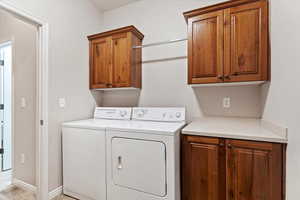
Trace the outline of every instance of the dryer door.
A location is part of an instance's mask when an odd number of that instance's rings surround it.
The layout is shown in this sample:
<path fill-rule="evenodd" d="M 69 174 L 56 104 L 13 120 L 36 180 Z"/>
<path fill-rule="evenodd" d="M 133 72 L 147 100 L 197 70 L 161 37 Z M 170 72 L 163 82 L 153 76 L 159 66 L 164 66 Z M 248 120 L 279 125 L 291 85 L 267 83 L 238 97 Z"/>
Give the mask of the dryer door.
<path fill-rule="evenodd" d="M 124 187 L 142 192 L 151 194 L 162 197 L 166 195 L 166 148 L 164 143 L 156 141 L 141 140 L 125 138 L 114 137 L 112 140 L 112 166 L 113 178 L 114 184 L 119 186 Z"/>

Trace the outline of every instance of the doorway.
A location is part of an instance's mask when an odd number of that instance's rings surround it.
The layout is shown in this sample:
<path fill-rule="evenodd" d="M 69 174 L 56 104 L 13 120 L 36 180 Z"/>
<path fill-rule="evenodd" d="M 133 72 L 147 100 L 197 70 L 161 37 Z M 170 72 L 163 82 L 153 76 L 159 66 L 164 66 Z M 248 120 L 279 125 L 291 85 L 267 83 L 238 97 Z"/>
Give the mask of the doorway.
<path fill-rule="evenodd" d="M 21 20 L 23 23 L 32 25 L 37 28 L 37 34 L 35 39 L 36 43 L 36 77 L 32 79 L 36 80 L 36 103 L 34 104 L 36 107 L 36 123 L 35 130 L 36 142 L 30 145 L 36 149 L 30 155 L 35 155 L 36 159 L 34 163 L 36 176 L 35 181 L 35 187 L 26 187 L 32 185 L 25 184 L 22 182 L 16 182 L 36 193 L 36 199 L 41 200 L 48 200 L 49 195 L 48 192 L 48 24 L 27 12 L 26 9 L 18 8 L 14 6 L 8 1 L 0 1 L 0 10 L 7 12 L 17 19 Z M 22 157 L 23 152 L 17 153 L 13 147 L 12 157 L 13 157 L 12 169 L 17 169 L 16 164 L 22 164 L 24 159 L 27 164 L 28 162 L 27 156 Z M 23 105 L 22 101 L 22 97 L 17 99 L 13 97 L 13 105 L 18 105 L 13 107 L 13 113 L 15 112 L 15 108 L 26 107 L 26 98 Z M 12 126 L 13 146 L 20 146 L 15 141 L 15 119 Z M 12 43 L 13 52 L 11 56 L 15 57 L 16 42 L 13 38 Z M 16 91 L 15 90 L 16 85 L 14 83 L 12 86 L 13 95 Z M 15 59 L 13 59 L 13 66 L 15 66 Z M 0 30 L 6 31 L 5 27 Z M 21 144 L 25 142 L 18 140 Z M 22 34 L 22 30 L 17 32 Z M 13 81 L 16 77 L 14 73 Z M 6 21 L 1 18 L 3 23 Z M 15 118 L 13 114 L 13 119 Z M 21 133 L 23 132 L 21 128 Z"/>
<path fill-rule="evenodd" d="M 4 189 L 10 185 L 12 181 L 12 149 L 12 98 L 11 83 L 12 69 L 11 71 L 12 63 L 12 45 L 11 41 L 9 41 L 4 43 L 0 43 L 0 190 Z"/>

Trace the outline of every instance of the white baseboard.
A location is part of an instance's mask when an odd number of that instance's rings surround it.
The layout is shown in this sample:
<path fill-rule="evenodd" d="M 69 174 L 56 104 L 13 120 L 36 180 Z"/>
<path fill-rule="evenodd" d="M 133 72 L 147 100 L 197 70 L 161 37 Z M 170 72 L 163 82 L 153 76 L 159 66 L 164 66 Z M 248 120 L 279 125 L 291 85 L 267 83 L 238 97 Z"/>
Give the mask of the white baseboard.
<path fill-rule="evenodd" d="M 50 197 L 47 199 L 51 200 L 58 196 L 62 194 L 63 190 L 63 186 L 61 186 L 55 189 L 48 193 L 50 194 L 48 196 Z"/>
<path fill-rule="evenodd" d="M 13 185 L 21 188 L 27 191 L 29 191 L 33 193 L 36 193 L 37 191 L 37 190 L 36 186 L 34 186 L 23 181 L 15 178 L 12 180 L 12 183 Z"/>
<path fill-rule="evenodd" d="M 22 189 L 33 193 L 37 193 L 37 189 L 36 186 L 34 186 L 25 182 L 21 180 L 17 179 L 14 178 L 12 182 L 12 186 L 13 185 Z M 49 192 L 48 197 L 49 200 L 51 200 L 58 196 L 62 194 L 63 190 L 63 186 L 61 186 Z"/>

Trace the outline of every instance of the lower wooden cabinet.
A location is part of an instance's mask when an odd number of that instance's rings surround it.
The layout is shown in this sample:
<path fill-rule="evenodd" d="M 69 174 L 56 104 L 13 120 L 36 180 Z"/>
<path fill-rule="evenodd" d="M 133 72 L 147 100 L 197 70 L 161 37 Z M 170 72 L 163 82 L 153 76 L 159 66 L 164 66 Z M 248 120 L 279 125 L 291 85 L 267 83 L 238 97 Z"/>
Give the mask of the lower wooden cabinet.
<path fill-rule="evenodd" d="M 259 142 L 214 138 L 184 135 L 182 138 L 182 200 L 283 200 L 285 196 L 285 171 L 285 145 L 281 144 L 264 142 Z"/>

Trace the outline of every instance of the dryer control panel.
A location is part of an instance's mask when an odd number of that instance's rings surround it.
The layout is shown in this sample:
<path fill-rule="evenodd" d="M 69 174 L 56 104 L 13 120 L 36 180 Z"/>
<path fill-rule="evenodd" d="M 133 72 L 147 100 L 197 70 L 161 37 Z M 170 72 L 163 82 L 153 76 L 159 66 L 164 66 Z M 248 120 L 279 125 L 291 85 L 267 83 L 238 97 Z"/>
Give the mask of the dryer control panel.
<path fill-rule="evenodd" d="M 94 114 L 94 118 L 97 119 L 109 119 L 126 120 L 130 120 L 132 111 L 132 108 L 124 107 L 96 107 Z"/>
<path fill-rule="evenodd" d="M 156 107 L 135 107 L 134 109 L 133 107 L 132 119 L 135 120 L 153 121 L 170 122 L 181 122 L 185 121 L 185 108 L 183 107 L 166 107 L 162 108 Z"/>

